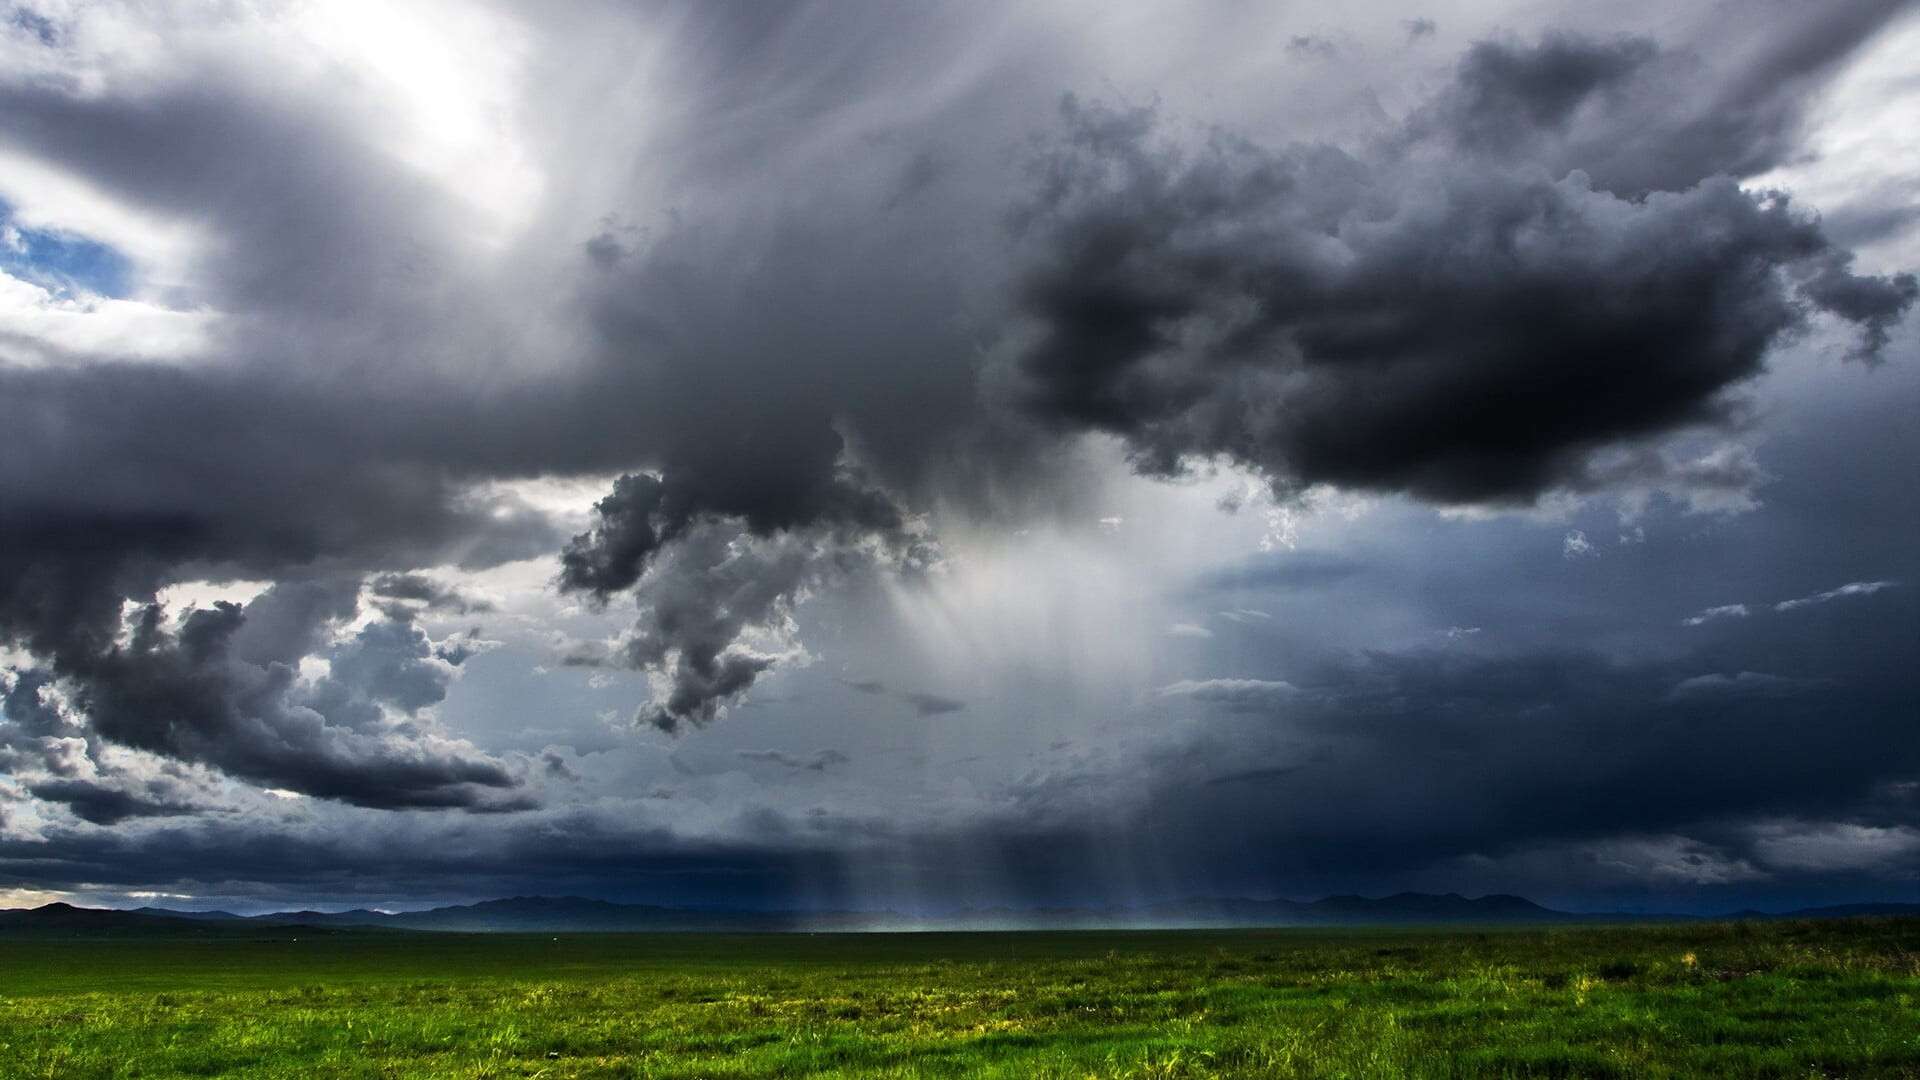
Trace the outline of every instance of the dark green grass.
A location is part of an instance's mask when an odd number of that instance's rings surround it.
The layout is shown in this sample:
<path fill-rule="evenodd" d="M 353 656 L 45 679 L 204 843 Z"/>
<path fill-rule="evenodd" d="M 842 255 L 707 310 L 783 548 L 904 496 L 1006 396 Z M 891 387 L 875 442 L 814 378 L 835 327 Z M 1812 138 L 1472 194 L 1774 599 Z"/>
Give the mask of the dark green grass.
<path fill-rule="evenodd" d="M 778 1076 L 1177 1077 L 1236 1076 L 1920 1076 L 1920 919 L 1559 929 L 866 935 L 634 935 L 504 936 L 345 934 L 252 940 L 0 941 L 0 1077 L 342 1076 L 745 1077 Z"/>

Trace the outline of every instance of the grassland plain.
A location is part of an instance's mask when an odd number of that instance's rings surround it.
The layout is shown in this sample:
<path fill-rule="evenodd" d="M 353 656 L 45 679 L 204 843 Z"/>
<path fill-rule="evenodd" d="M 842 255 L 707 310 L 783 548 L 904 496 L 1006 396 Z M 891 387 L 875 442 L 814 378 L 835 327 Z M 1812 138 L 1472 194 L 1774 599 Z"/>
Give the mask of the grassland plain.
<path fill-rule="evenodd" d="M 271 932 L 196 940 L 0 940 L 0 1077 L 839 1077 L 1920 1076 L 1920 919 L 1846 921 L 1505 929 L 806 935 L 461 935 Z"/>

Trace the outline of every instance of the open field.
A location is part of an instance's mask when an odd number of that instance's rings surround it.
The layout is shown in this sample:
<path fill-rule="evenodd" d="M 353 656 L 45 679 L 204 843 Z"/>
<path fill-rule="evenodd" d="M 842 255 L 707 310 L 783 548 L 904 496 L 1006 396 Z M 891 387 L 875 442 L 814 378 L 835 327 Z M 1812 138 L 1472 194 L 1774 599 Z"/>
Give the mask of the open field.
<path fill-rule="evenodd" d="M 1604 928 L 871 935 L 654 935 L 477 936 L 359 932 L 196 939 L 0 940 L 0 1077 L 554 1077 L 969 1076 L 992 1077 L 1425 1076 L 1920 1076 L 1920 919 L 1877 920 Z"/>

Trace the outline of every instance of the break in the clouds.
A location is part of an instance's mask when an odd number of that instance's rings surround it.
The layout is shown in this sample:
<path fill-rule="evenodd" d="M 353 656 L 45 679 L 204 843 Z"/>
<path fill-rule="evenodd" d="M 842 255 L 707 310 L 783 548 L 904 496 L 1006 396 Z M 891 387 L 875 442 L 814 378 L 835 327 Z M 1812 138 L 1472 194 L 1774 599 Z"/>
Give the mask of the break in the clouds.
<path fill-rule="evenodd" d="M 1920 402 L 1909 313 L 1920 291 L 1906 64 L 1920 26 L 1902 3 L 1385 7 L 1327 21 L 1249 5 L 512 4 L 473 0 L 196 10 L 43 1 L 13 7 L 0 40 L 0 885 L 112 897 L 147 888 L 269 904 L 567 890 L 673 901 L 917 906 L 1413 887 L 1508 888 L 1559 899 L 1874 896 L 1913 880 L 1920 771 L 1899 723 L 1916 698 L 1911 409 Z"/>

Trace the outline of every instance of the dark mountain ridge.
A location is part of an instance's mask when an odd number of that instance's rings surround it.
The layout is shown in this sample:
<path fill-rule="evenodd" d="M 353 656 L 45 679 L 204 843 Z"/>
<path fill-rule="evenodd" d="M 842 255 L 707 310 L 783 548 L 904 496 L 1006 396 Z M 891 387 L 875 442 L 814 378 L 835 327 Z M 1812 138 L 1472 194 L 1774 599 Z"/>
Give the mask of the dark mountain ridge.
<path fill-rule="evenodd" d="M 688 931 L 779 932 L 941 930 L 1249 928 L 1303 926 L 1488 925 L 1805 918 L 1920 915 L 1920 904 L 1865 903 L 1771 913 L 1747 910 L 1716 916 L 1562 912 L 1515 895 L 1466 896 L 1407 892 L 1379 898 L 1345 895 L 1304 902 L 1280 899 L 1194 898 L 1135 907 L 1019 909 L 965 909 L 935 916 L 911 916 L 889 911 L 767 911 L 685 908 L 620 903 L 580 897 L 514 897 L 407 912 L 360 909 L 336 912 L 304 910 L 245 916 L 223 911 L 189 911 L 150 907 L 129 910 L 83 908 L 64 903 L 0 911 L 0 933 L 82 936 L 154 933 L 181 933 L 222 936 L 302 928 L 326 932 L 365 929 L 454 932 L 643 932 Z"/>

